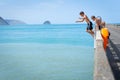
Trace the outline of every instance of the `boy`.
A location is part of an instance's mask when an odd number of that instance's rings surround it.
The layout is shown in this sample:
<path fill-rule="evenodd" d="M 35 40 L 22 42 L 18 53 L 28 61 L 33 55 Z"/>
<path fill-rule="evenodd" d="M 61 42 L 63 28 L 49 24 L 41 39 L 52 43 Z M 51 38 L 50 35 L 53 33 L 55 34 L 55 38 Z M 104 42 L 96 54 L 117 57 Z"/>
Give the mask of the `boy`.
<path fill-rule="evenodd" d="M 85 21 L 87 23 L 87 27 L 86 32 L 90 33 L 94 38 L 94 32 L 92 31 L 93 27 L 92 28 L 92 23 L 89 19 L 82 10 L 80 13 L 80 16 L 83 17 L 78 19 L 81 19 L 75 22 L 81 22 Z"/>
<path fill-rule="evenodd" d="M 91 18 L 94 22 L 95 20 L 95 28 L 96 32 L 97 30 L 101 30 L 102 26 L 102 22 L 101 18 L 96 18 L 95 16 L 91 16 Z"/>

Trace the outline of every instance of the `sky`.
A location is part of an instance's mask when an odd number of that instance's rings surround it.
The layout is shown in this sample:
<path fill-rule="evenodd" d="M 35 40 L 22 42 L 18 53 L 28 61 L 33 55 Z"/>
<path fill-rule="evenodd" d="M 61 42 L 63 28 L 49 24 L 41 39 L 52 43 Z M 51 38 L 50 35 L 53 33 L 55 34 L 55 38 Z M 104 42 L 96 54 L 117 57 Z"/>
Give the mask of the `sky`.
<path fill-rule="evenodd" d="M 23 21 L 29 24 L 41 24 L 45 21 L 47 20 L 51 21 L 52 24 L 74 24 L 77 19 L 78 21 L 80 11 L 84 11 L 86 15 L 90 18 L 93 15 L 97 16 L 101 16 L 103 21 L 106 21 L 108 23 L 120 23 L 120 0 L 0 0 L 0 16 L 4 18 L 5 19 L 15 19 Z"/>

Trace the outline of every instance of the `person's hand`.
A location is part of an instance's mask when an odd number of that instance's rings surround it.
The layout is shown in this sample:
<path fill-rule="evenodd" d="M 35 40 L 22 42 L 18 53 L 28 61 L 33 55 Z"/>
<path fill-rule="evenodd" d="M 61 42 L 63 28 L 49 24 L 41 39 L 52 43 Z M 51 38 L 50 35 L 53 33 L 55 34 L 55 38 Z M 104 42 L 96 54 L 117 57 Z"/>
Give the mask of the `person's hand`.
<path fill-rule="evenodd" d="M 74 21 L 77 23 L 78 23 L 78 21 Z"/>
<path fill-rule="evenodd" d="M 76 23 L 81 22 L 77 20 Z"/>

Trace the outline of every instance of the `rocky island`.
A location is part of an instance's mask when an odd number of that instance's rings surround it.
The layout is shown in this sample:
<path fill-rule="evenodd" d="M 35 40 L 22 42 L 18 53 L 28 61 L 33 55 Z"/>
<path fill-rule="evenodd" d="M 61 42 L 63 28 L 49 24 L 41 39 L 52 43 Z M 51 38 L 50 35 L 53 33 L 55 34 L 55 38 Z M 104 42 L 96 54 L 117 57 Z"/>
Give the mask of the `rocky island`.
<path fill-rule="evenodd" d="M 44 24 L 50 24 L 52 23 L 48 20 L 43 23 Z"/>

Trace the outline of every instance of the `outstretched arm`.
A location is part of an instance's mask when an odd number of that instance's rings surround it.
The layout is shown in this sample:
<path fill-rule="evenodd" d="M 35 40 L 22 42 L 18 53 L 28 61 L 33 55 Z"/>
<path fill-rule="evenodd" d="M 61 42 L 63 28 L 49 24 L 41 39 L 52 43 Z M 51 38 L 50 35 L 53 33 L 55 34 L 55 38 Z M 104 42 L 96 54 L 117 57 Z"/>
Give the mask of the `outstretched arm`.
<path fill-rule="evenodd" d="M 84 20 L 84 18 L 79 18 L 80 20 L 75 21 L 77 22 L 83 22 Z"/>

